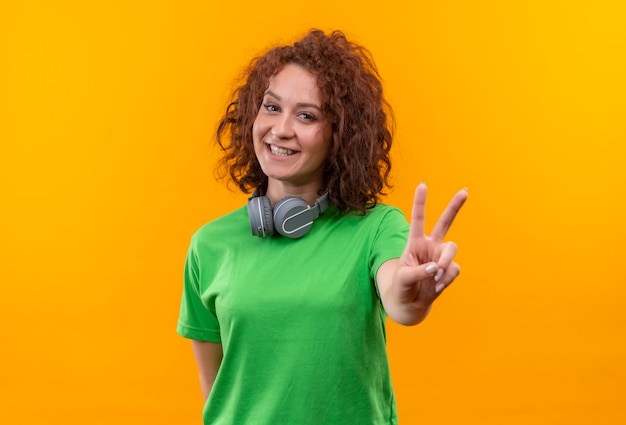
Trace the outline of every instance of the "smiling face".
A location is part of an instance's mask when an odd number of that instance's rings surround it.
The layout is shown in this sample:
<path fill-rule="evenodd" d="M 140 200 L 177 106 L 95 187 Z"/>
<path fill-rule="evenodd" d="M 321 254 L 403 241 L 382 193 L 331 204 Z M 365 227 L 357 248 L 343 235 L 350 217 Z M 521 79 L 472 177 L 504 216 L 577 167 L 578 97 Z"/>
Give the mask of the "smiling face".
<path fill-rule="evenodd" d="M 301 66 L 288 64 L 271 78 L 253 126 L 253 137 L 255 153 L 263 171 L 268 177 L 268 195 L 270 191 L 283 192 L 283 196 L 289 194 L 295 194 L 305 191 L 317 191 L 323 184 L 324 164 L 329 151 L 332 133 L 329 118 L 322 113 L 322 98 L 315 76 Z"/>

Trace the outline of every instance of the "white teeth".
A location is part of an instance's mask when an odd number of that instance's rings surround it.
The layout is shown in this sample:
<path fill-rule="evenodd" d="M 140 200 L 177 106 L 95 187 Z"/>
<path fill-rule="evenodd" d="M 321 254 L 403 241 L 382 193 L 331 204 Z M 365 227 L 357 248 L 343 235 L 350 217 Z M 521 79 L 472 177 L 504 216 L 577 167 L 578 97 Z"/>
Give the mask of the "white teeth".
<path fill-rule="evenodd" d="M 269 146 L 272 153 L 279 156 L 288 156 L 293 154 L 296 152 L 291 150 L 278 147 L 275 146 L 270 144 Z"/>

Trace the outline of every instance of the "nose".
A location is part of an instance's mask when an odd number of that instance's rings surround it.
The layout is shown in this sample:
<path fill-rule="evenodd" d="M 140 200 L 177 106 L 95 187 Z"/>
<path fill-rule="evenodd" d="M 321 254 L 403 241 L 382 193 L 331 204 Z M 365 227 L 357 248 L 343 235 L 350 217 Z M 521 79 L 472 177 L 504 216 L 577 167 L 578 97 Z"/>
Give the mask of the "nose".
<path fill-rule="evenodd" d="M 294 124 L 292 118 L 287 114 L 282 114 L 278 116 L 272 127 L 271 131 L 271 135 L 279 139 L 287 139 L 293 137 L 295 133 L 294 130 Z"/>

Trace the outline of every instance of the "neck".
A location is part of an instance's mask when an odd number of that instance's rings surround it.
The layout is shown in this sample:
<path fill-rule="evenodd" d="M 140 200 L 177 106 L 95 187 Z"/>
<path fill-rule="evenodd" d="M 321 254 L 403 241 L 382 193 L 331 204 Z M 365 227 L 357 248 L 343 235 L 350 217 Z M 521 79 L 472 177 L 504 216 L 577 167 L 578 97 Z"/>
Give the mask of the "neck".
<path fill-rule="evenodd" d="M 272 206 L 279 200 L 288 196 L 295 196 L 304 199 L 309 205 L 313 205 L 320 195 L 319 194 L 320 184 L 312 184 L 300 186 L 295 186 L 287 185 L 281 182 L 276 182 L 269 180 L 266 196 L 270 199 Z"/>

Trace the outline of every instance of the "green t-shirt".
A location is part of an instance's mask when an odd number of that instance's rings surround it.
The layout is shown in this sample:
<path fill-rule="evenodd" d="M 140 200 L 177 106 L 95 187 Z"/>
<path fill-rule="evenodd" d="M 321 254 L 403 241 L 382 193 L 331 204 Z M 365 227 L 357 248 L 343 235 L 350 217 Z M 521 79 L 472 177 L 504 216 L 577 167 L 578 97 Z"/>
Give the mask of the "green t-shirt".
<path fill-rule="evenodd" d="M 177 331 L 186 338 L 222 343 L 224 357 L 203 413 L 204 423 L 214 425 L 397 425 L 397 416 L 385 345 L 385 315 L 374 281 L 379 266 L 386 261 L 400 256 L 408 237 L 408 223 L 399 209 L 379 204 L 364 216 L 342 214 L 332 207 L 315 221 L 309 233 L 299 240 L 282 237 L 261 238 L 252 236 L 246 208 L 238 209 L 205 225 L 193 235 L 186 262 L 184 288 Z"/>

